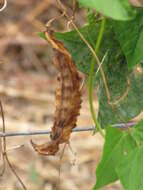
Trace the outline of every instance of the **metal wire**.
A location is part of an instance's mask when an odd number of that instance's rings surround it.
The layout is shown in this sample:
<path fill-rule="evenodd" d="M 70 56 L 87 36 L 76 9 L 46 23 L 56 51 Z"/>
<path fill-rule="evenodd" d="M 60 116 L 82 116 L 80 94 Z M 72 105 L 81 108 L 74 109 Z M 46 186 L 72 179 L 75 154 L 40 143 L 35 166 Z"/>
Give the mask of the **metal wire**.
<path fill-rule="evenodd" d="M 7 137 L 22 136 L 28 136 L 39 135 L 43 135 L 50 134 L 51 130 L 37 130 L 35 131 L 24 131 L 6 132 L 4 133 L 0 132 L 0 137 Z M 132 127 L 137 124 L 135 122 L 131 122 L 126 124 L 124 123 L 116 124 L 112 125 L 113 128 L 117 128 L 124 129 L 128 127 Z M 78 127 L 72 130 L 72 132 L 81 132 L 94 131 L 94 130 L 96 131 L 95 127 L 93 126 L 91 127 Z"/>

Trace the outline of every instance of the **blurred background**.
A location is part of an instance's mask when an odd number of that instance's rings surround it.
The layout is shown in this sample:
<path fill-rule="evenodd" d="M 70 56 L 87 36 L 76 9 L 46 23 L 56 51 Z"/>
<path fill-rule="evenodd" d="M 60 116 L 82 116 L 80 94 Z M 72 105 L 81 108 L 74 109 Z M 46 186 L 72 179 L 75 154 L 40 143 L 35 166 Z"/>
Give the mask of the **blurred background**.
<path fill-rule="evenodd" d="M 61 13 L 55 0 L 26 0 L 22 1 L 18 0 L 8 0 L 6 9 L 0 12 L 0 98 L 2 101 L 4 109 L 6 124 L 6 131 L 18 131 L 43 130 L 51 128 L 53 124 L 53 119 L 55 108 L 55 95 L 57 71 L 56 70 L 52 63 L 52 49 L 47 43 L 36 35 L 36 32 L 44 30 L 44 24 L 50 19 L 58 15 Z M 7 138 L 7 142 L 8 154 L 12 164 L 16 168 L 17 172 L 26 186 L 28 190 L 52 190 L 56 189 L 63 190 L 88 190 L 92 189 L 95 183 L 95 170 L 100 157 L 103 144 L 103 140 L 98 134 L 93 137 L 92 132 L 83 132 L 79 133 L 75 133 L 71 135 L 70 145 L 72 150 L 67 146 L 61 162 L 60 157 L 63 146 L 56 156 L 50 157 L 39 156 L 32 148 L 29 141 L 32 138 L 35 142 L 40 143 L 48 141 L 49 137 L 48 135 L 32 137 L 11 137 Z M 91 119 L 88 101 L 88 92 L 86 83 L 83 89 L 83 100 L 82 107 L 78 121 L 77 126 L 81 127 L 92 126 L 93 124 Z M 22 189 L 19 183 L 15 177 L 7 167 L 4 175 L 0 179 L 0 190 L 20 190 Z M 53 24 L 56 31 L 68 31 L 66 19 L 62 18 Z M 76 22 L 78 26 L 82 26 L 85 21 L 85 15 L 83 11 L 77 10 L 75 17 Z M 122 189 L 118 182 L 103 189 L 112 190 L 117 190 Z M 64 3 L 68 9 L 70 15 L 72 13 L 72 9 L 70 1 L 65 0 Z M 98 102 L 95 102 L 96 113 L 98 110 Z M 18 145 L 25 145 L 17 149 L 12 148 Z M 2 167 L 2 160 L 0 160 L 0 170 Z M 59 167 L 61 172 L 60 177 L 59 176 Z M 1 126 L 0 125 L 2 131 L 2 123 L 0 120 Z"/>

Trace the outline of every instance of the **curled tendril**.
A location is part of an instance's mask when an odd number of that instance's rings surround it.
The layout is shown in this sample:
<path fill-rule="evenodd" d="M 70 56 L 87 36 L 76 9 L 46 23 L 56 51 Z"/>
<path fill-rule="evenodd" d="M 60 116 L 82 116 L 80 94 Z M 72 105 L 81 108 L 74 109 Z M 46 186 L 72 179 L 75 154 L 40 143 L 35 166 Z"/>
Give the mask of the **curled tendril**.
<path fill-rule="evenodd" d="M 7 4 L 7 0 L 2 0 L 2 2 L 0 4 L 0 11 L 2 11 L 6 8 Z"/>

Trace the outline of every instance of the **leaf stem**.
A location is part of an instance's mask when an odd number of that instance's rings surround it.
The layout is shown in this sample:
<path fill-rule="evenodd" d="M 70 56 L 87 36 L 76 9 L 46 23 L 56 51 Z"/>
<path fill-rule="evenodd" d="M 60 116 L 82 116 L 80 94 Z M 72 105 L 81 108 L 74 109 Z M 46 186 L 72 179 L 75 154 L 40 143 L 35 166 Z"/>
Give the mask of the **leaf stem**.
<path fill-rule="evenodd" d="M 93 104 L 93 98 L 92 94 L 93 88 L 93 81 L 95 66 L 95 60 L 94 55 L 92 59 L 91 66 L 89 76 L 89 99 L 90 109 L 93 121 L 94 121 L 95 126 L 99 132 L 102 136 L 103 138 L 104 136 L 104 134 L 102 130 L 101 126 L 96 117 Z M 96 52 L 94 53 L 97 53 L 99 49 L 103 36 L 105 26 L 106 18 L 104 17 L 101 23 L 101 25 L 98 37 L 94 51 Z"/>

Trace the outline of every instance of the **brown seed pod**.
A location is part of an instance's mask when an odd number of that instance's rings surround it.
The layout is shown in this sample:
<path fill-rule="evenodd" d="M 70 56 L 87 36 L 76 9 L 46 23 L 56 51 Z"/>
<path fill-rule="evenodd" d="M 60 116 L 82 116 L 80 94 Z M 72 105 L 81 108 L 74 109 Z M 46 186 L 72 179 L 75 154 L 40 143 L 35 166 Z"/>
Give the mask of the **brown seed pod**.
<path fill-rule="evenodd" d="M 59 145 L 63 143 L 67 143 L 69 140 L 72 129 L 76 127 L 77 116 L 79 115 L 79 112 L 81 105 L 80 80 L 80 78 L 76 67 L 74 62 L 71 57 L 71 56 L 67 49 L 64 47 L 63 43 L 55 39 L 54 34 L 54 32 L 48 28 L 45 34 L 47 40 L 52 46 L 54 53 L 54 59 L 53 61 L 59 72 L 58 81 L 58 85 L 56 91 L 56 108 L 54 124 L 50 135 L 51 141 L 47 143 L 41 145 L 37 145 L 35 144 L 31 141 L 33 147 L 39 154 L 46 155 L 54 155 L 58 152 L 59 148 Z"/>

